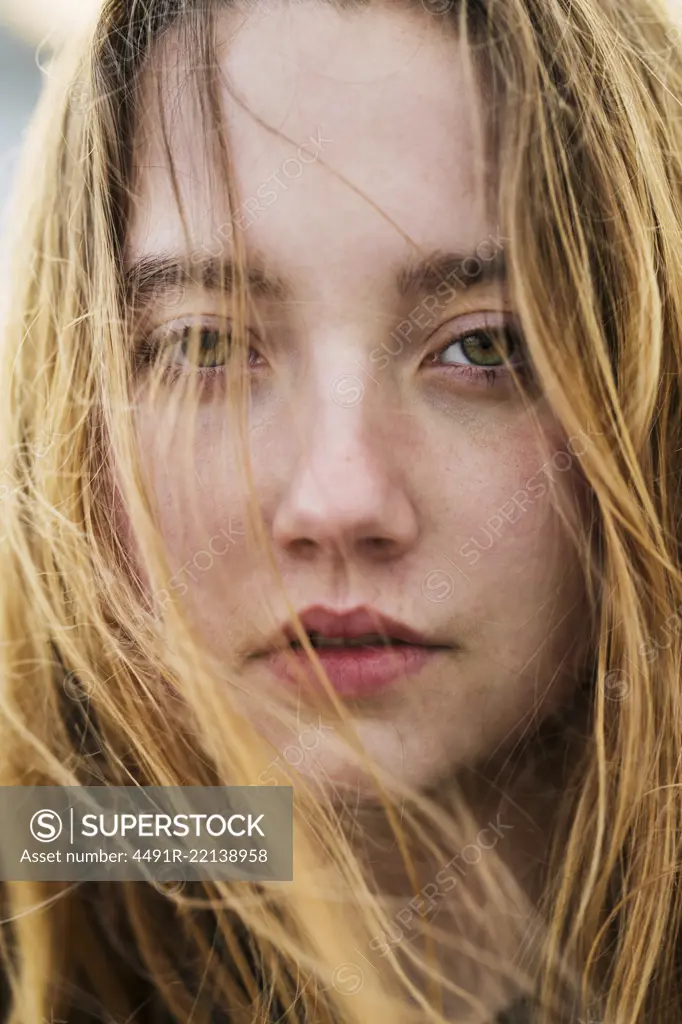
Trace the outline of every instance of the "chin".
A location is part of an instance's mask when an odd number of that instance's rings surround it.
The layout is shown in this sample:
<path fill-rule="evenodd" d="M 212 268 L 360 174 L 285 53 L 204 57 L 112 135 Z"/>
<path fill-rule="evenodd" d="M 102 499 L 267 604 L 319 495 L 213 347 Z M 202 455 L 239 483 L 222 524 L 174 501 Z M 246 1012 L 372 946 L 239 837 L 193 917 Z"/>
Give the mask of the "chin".
<path fill-rule="evenodd" d="M 379 788 L 373 776 L 373 771 L 382 785 L 389 793 L 392 789 L 424 791 L 453 770 L 453 749 L 446 759 L 433 758 L 433 749 L 427 740 L 417 743 L 412 739 L 414 746 L 420 747 L 420 754 L 416 757 L 413 750 L 407 750 L 397 730 L 385 724 L 357 723 L 356 728 L 368 760 L 339 743 L 326 745 L 325 749 L 317 751 L 315 761 L 302 766 L 298 769 L 301 774 L 314 781 L 334 797 L 346 802 L 350 799 L 375 803 L 379 798 Z"/>
<path fill-rule="evenodd" d="M 257 784 L 286 784 L 288 778 L 298 775 L 314 783 L 339 800 L 377 800 L 379 791 L 375 776 L 385 790 L 426 790 L 448 776 L 472 754 L 472 745 L 478 738 L 458 736 L 455 724 L 447 732 L 447 738 L 432 728 L 433 721 L 421 722 L 416 708 L 411 708 L 409 715 L 353 718 L 352 725 L 356 744 L 344 738 L 342 726 L 317 713 L 301 713 L 295 724 L 285 725 L 274 704 L 260 704 L 258 715 L 252 706 L 246 713 L 252 723 L 277 751 L 270 768 L 261 774 Z"/>

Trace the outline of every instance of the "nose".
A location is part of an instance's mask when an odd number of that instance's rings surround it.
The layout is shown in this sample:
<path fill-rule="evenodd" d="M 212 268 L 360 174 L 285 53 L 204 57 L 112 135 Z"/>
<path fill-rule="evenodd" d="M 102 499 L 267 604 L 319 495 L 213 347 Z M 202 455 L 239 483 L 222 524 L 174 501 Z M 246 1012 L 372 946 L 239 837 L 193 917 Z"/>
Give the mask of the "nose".
<path fill-rule="evenodd" d="M 290 553 L 310 558 L 385 560 L 398 559 L 413 547 L 419 534 L 418 514 L 409 492 L 406 470 L 408 462 L 390 437 L 391 418 L 386 410 L 371 409 L 370 397 L 366 394 L 356 406 L 347 407 L 329 399 L 316 402 L 304 437 L 299 441 L 294 472 L 282 495 L 273 519 L 273 538 L 276 544 Z"/>

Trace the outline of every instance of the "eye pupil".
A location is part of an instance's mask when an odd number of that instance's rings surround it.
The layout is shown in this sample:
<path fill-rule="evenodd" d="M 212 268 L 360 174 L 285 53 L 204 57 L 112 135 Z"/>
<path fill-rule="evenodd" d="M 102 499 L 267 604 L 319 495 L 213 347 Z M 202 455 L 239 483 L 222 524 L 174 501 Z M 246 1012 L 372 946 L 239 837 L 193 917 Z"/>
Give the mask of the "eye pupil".
<path fill-rule="evenodd" d="M 494 335 L 498 333 L 509 348 L 508 332 L 502 331 L 497 332 L 480 330 L 471 332 L 461 339 L 461 347 L 468 359 L 477 365 L 500 365 L 503 360 L 502 351 L 503 345 L 497 343 Z M 479 359 L 483 355 L 483 360 Z"/>
<path fill-rule="evenodd" d="M 193 356 L 200 367 L 220 366 L 226 361 L 230 337 L 228 332 L 221 332 L 217 330 L 208 328 L 201 328 L 198 332 L 188 325 L 183 331 L 182 340 L 182 351 L 184 356 Z M 195 339 L 198 339 L 198 346 Z"/>

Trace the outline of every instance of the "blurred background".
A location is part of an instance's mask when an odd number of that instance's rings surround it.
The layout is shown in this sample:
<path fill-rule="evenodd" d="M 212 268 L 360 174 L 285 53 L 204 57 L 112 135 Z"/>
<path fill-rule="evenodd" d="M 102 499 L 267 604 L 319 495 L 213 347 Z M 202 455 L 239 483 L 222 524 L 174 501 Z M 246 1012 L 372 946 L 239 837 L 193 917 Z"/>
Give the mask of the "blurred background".
<path fill-rule="evenodd" d="M 51 49 L 61 41 L 80 31 L 90 23 L 102 4 L 102 0 L 0 0 L 0 237 L 7 204 L 7 197 L 23 132 L 39 94 L 49 61 Z M 682 24 L 682 0 L 667 0 L 677 13 Z M 624 5 L 629 0 L 620 0 Z"/>
<path fill-rule="evenodd" d="M 6 211 L 7 197 L 23 132 L 39 94 L 44 75 L 40 68 L 49 65 L 49 55 L 52 47 L 87 24 L 93 13 L 100 5 L 100 0 L 0 0 L 0 227 Z"/>

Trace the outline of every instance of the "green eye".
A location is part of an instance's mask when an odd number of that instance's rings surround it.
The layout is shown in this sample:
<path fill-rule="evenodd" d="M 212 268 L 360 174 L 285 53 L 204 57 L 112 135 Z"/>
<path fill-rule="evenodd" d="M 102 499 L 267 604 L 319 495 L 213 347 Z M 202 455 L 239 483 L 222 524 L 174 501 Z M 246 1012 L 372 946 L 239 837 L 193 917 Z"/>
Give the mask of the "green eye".
<path fill-rule="evenodd" d="M 182 331 L 181 346 L 182 354 L 194 367 L 201 368 L 217 367 L 226 364 L 229 356 L 231 337 L 230 332 L 220 331 L 208 328 L 203 328 L 198 331 L 188 326 Z"/>
<path fill-rule="evenodd" d="M 508 331 L 477 330 L 469 333 L 458 340 L 464 354 L 475 366 L 500 366 L 504 364 L 504 355 L 508 360 L 514 347 Z"/>
<path fill-rule="evenodd" d="M 230 322 L 214 326 L 210 323 L 184 323 L 165 325 L 139 344 L 136 353 L 136 362 L 138 370 L 143 373 L 153 366 L 161 364 L 163 380 L 170 382 L 189 375 L 208 377 L 218 376 L 225 371 L 233 354 L 233 332 Z M 255 348 L 250 346 L 248 350 L 248 365 L 255 368 L 261 359 Z"/>

